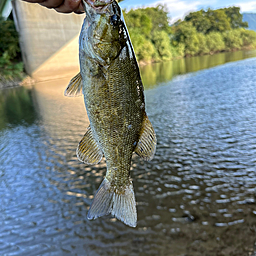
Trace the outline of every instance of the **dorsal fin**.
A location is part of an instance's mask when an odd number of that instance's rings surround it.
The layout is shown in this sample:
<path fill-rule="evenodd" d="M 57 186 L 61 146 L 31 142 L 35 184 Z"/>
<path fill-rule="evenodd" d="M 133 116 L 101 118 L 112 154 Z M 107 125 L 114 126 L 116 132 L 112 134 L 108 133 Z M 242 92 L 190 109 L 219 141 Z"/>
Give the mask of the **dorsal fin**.
<path fill-rule="evenodd" d="M 139 156 L 148 161 L 152 159 L 155 153 L 157 140 L 156 137 L 153 127 L 147 116 L 145 114 L 145 116 L 142 127 L 140 138 L 138 143 L 135 149 L 135 151 Z"/>
<path fill-rule="evenodd" d="M 82 94 L 82 86 L 83 88 L 82 78 L 80 72 L 77 75 L 71 79 L 68 85 L 68 86 L 65 91 L 64 95 L 70 97 L 74 97 L 81 96 Z"/>
<path fill-rule="evenodd" d="M 98 144 L 96 140 L 94 139 L 92 131 L 90 127 L 91 126 L 89 126 L 87 131 L 82 139 L 79 144 L 76 151 L 77 156 L 79 160 L 87 164 L 94 165 L 92 164 L 96 164 L 100 162 L 103 156 L 103 153 Z"/>

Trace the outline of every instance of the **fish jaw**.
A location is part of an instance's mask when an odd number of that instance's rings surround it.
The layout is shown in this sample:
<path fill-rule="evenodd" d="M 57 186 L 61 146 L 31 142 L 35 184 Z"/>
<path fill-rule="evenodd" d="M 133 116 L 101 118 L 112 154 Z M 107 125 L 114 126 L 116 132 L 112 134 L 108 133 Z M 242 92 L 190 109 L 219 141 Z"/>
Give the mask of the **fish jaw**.
<path fill-rule="evenodd" d="M 102 13 L 106 12 L 109 6 L 110 5 L 115 1 L 113 0 L 82 0 L 82 3 L 86 13 L 88 16 L 88 12 L 101 13 Z"/>
<path fill-rule="evenodd" d="M 115 1 L 113 0 L 83 0 L 84 3 L 85 1 L 85 3 L 90 5 L 94 8 L 96 9 L 97 8 L 103 8 L 103 7 L 108 5 L 112 3 L 113 2 Z"/>

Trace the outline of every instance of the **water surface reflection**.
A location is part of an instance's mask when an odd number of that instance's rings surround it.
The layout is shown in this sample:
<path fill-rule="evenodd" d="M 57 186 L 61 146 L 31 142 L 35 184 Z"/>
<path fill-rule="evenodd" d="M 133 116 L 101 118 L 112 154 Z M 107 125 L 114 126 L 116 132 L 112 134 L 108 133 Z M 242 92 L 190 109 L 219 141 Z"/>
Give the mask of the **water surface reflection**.
<path fill-rule="evenodd" d="M 166 63 L 166 68 L 160 68 L 155 80 L 162 85 L 145 91 L 148 115 L 154 126 L 158 137 L 158 145 L 155 158 L 150 162 L 145 162 L 134 155 L 132 174 L 138 206 L 138 227 L 134 229 L 128 227 L 113 218 L 106 217 L 89 222 L 86 217 L 93 195 L 104 177 L 106 169 L 104 161 L 95 166 L 87 166 L 79 162 L 75 155 L 75 150 L 86 129 L 88 122 L 82 98 L 64 98 L 63 93 L 68 81 L 60 80 L 35 85 L 31 91 L 23 88 L 0 91 L 0 183 L 0 213 L 0 255 L 179 255 L 250 255 L 254 249 L 256 226 L 255 187 L 256 183 L 255 169 L 256 157 L 256 104 L 255 81 L 256 59 L 252 58 L 180 76 L 174 71 L 168 79 L 174 77 L 172 81 L 158 80 L 169 70 L 182 70 L 173 63 Z M 191 61 L 192 69 L 196 70 L 196 60 Z M 143 74 L 144 80 L 151 74 Z"/>
<path fill-rule="evenodd" d="M 37 118 L 31 93 L 31 91 L 24 88 L 23 86 L 19 88 L 2 90 L 0 94 L 0 130 L 5 128 L 9 125 L 15 125 L 23 123 L 24 124 L 31 125 Z"/>
<path fill-rule="evenodd" d="M 213 55 L 208 55 L 200 56 L 189 58 L 184 59 L 184 58 L 168 62 L 164 62 L 156 63 L 140 67 L 141 69 L 144 85 L 147 89 L 156 87 L 161 83 L 169 81 L 175 76 L 188 73 L 193 72 L 212 67 L 226 63 L 240 60 L 253 57 L 256 57 L 256 50 L 249 50 L 251 51 L 246 51 L 226 52 Z"/>

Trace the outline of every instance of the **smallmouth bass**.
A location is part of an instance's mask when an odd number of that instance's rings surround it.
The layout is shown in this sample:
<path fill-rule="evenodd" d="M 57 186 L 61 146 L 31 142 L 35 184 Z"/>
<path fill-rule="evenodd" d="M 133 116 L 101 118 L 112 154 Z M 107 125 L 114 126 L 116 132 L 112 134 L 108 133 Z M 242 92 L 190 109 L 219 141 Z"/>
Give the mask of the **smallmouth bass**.
<path fill-rule="evenodd" d="M 88 219 L 94 219 L 109 213 L 133 228 L 137 225 L 137 217 L 135 197 L 132 181 L 130 177 L 131 156 L 135 152 L 145 160 L 151 160 L 155 154 L 156 144 L 156 136 L 153 128 L 146 114 L 143 87 L 138 65 L 124 20 L 121 9 L 115 0 L 83 0 L 86 16 L 82 28 L 79 41 L 80 72 L 70 82 L 65 92 L 65 96 L 76 96 L 83 94 L 88 117 L 90 122 L 90 126 L 79 144 L 77 150 L 78 159 L 87 164 L 98 164 L 104 155 L 106 159 L 107 173 L 95 196 L 88 213 Z"/>

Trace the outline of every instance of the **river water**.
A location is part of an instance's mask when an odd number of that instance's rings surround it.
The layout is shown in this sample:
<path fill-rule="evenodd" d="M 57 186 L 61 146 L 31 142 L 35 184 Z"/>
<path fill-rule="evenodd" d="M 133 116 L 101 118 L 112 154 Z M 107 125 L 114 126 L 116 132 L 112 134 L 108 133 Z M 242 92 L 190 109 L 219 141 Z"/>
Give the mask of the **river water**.
<path fill-rule="evenodd" d="M 131 174 L 133 179 L 137 203 L 138 223 L 137 228 L 131 228 L 111 217 L 105 217 L 92 221 L 87 220 L 86 216 L 94 195 L 106 172 L 104 160 L 98 165 L 90 167 L 78 162 L 75 153 L 76 147 L 89 125 L 82 98 L 64 98 L 63 92 L 68 82 L 66 79 L 35 84 L 32 89 L 22 87 L 0 91 L 0 255 L 169 255 L 173 256 L 198 255 L 254 255 L 256 238 L 256 207 L 255 203 L 256 185 L 256 51 L 245 52 L 225 53 L 145 66 L 141 70 L 145 86 L 146 106 L 148 115 L 155 129 L 158 140 L 156 155 L 151 162 L 145 162 L 134 155 Z"/>

